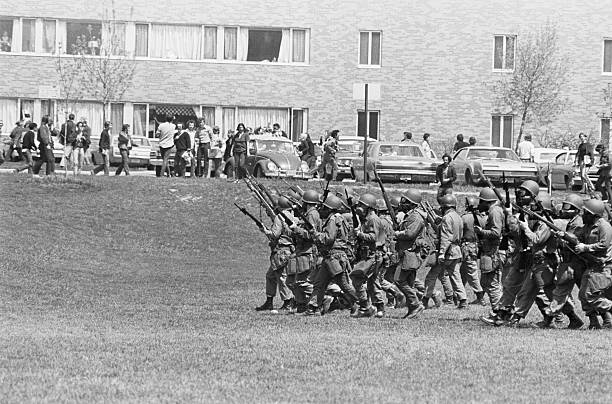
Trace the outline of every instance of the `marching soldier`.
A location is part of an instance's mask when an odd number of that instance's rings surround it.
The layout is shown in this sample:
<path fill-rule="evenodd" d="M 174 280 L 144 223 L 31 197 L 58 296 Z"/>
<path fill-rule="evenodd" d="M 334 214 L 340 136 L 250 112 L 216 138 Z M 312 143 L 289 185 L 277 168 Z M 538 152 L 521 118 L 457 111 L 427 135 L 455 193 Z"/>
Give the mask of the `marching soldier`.
<path fill-rule="evenodd" d="M 271 240 L 272 251 L 270 258 L 270 266 L 266 274 L 266 302 L 255 310 L 262 311 L 273 310 L 273 300 L 276 295 L 277 287 L 283 304 L 279 310 L 290 310 L 292 303 L 292 294 L 290 289 L 286 286 L 287 268 L 291 256 L 295 248 L 292 237 L 292 231 L 279 212 L 275 217 L 271 229 L 261 229 Z M 288 218 L 295 222 L 295 219 L 290 211 L 292 206 L 288 199 L 281 196 L 278 200 L 277 206 Z"/>
<path fill-rule="evenodd" d="M 328 285 L 333 281 L 341 288 L 345 297 L 353 307 L 358 300 L 355 290 L 349 280 L 348 275 L 351 270 L 350 264 L 346 252 L 348 245 L 348 236 L 351 231 L 345 220 L 339 212 L 342 208 L 342 201 L 334 195 L 329 195 L 320 209 L 320 216 L 325 221 L 320 233 L 314 230 L 310 232 L 319 252 L 323 258 L 322 264 L 318 271 L 314 286 L 314 294 L 317 299 L 311 299 L 305 315 L 326 314 L 321 309 Z"/>
<path fill-rule="evenodd" d="M 469 304 L 486 305 L 484 298 L 484 292 L 480 280 L 478 268 L 479 246 L 479 241 L 475 231 L 475 226 L 484 227 L 484 218 L 478 211 L 479 199 L 470 195 L 466 200 L 465 207 L 466 211 L 461 217 L 463 224 L 463 237 L 461 247 L 463 258 L 463 262 L 461 266 L 461 276 L 463 285 L 469 284 L 477 298 Z"/>
<path fill-rule="evenodd" d="M 377 202 L 377 213 L 380 218 L 385 234 L 385 242 L 382 269 L 379 272 L 379 282 L 383 291 L 387 294 L 387 307 L 395 308 L 397 303 L 397 307 L 401 307 L 405 303 L 403 294 L 398 290 L 392 281 L 392 275 L 390 280 L 388 279 L 390 271 L 394 273 L 397 265 L 397 255 L 395 247 L 393 221 L 389 213 L 388 209 L 384 200 L 380 199 Z M 395 213 L 399 204 L 399 198 L 395 197 L 398 202 L 397 206 L 393 206 L 393 197 L 390 201 Z"/>
<path fill-rule="evenodd" d="M 601 200 L 592 199 L 584 202 L 584 212 L 583 216 L 584 228 L 579 237 L 580 242 L 575 249 L 586 261 L 586 268 L 582 277 L 579 295 L 582 307 L 591 322 L 589 328 L 599 328 L 599 322 L 598 315 L 603 318 L 603 328 L 612 328 L 612 315 L 610 311 L 612 307 L 612 302 L 602 293 L 612 285 L 611 271 L 612 267 L 612 225 L 604 219 L 605 207 Z"/>
<path fill-rule="evenodd" d="M 301 221 L 301 226 L 296 225 L 292 227 L 293 234 L 295 241 L 295 253 L 290 265 L 287 280 L 287 284 L 293 292 L 298 313 L 303 313 L 306 309 L 307 304 L 311 297 L 313 290 L 313 285 L 309 279 L 311 273 L 317 264 L 317 255 L 313 240 L 307 228 L 311 227 L 317 232 L 321 232 L 321 221 L 319 213 L 316 208 L 319 202 L 319 195 L 317 191 L 312 190 L 308 190 L 304 192 L 301 200 L 304 212 L 304 219 L 308 221 L 310 227 Z"/>
<path fill-rule="evenodd" d="M 462 258 L 460 245 L 463 232 L 463 223 L 461 218 L 455 210 L 457 203 L 456 199 L 454 195 L 445 195 L 440 198 L 440 205 L 443 215 L 438 234 L 439 239 L 436 259 L 436 263 L 430 270 L 425 279 L 426 292 L 425 297 L 432 297 L 434 290 L 436 281 L 441 271 L 448 273 L 454 293 L 459 303 L 457 307 L 459 309 L 467 308 L 467 297 L 461 280 L 460 271 L 461 262 Z"/>
<path fill-rule="evenodd" d="M 577 256 L 566 243 L 561 243 L 560 250 L 560 255 L 561 261 L 558 268 L 555 287 L 552 293 L 551 303 L 547 315 L 554 316 L 560 313 L 565 304 L 571 299 L 572 291 L 575 285 L 580 289 L 580 282 L 585 269 L 585 261 Z M 563 202 L 560 214 L 561 218 L 568 220 L 565 231 L 568 235 L 576 237 L 583 228 L 582 211 L 584 204 L 583 198 L 576 194 L 569 194 Z M 584 323 L 580 318 L 570 320 L 569 329 L 578 329 L 582 327 Z M 560 233 L 559 238 L 564 236 Z M 592 325 L 596 328 L 596 323 Z"/>
<path fill-rule="evenodd" d="M 423 237 L 426 230 L 425 213 L 420 211 L 418 207 L 422 200 L 420 191 L 413 189 L 408 189 L 404 195 L 400 198 L 399 210 L 404 213 L 403 219 L 400 223 L 398 231 L 395 232 L 397 254 L 398 252 L 399 263 L 395 273 L 394 280 L 400 291 L 404 294 L 408 311 L 404 318 L 413 318 L 418 316 L 425 308 L 420 300 L 416 285 L 417 277 L 416 279 L 417 272 L 423 263 L 423 259 L 428 253 L 427 246 Z M 426 304 L 429 299 L 423 298 Z"/>
<path fill-rule="evenodd" d="M 361 196 L 358 203 L 358 211 L 362 223 L 356 234 L 358 242 L 357 253 L 357 261 L 350 276 L 357 294 L 360 308 L 354 317 L 370 317 L 375 313 L 377 318 L 384 317 L 384 306 L 383 293 L 379 280 L 379 274 L 381 270 L 386 236 L 382 221 L 376 214 L 376 196 L 366 193 Z M 369 303 L 370 298 L 373 308 Z"/>
<path fill-rule="evenodd" d="M 493 189 L 485 188 L 481 190 L 479 197 L 479 210 L 486 213 L 487 218 L 484 227 L 475 226 L 475 231 L 481 242 L 481 255 L 480 259 L 481 285 L 484 292 L 489 298 L 493 312 L 487 317 L 482 318 L 486 323 L 488 319 L 495 317 L 495 310 L 502 295 L 501 277 L 502 273 L 502 259 L 499 249 L 500 244 L 504 227 L 505 215 Z"/>

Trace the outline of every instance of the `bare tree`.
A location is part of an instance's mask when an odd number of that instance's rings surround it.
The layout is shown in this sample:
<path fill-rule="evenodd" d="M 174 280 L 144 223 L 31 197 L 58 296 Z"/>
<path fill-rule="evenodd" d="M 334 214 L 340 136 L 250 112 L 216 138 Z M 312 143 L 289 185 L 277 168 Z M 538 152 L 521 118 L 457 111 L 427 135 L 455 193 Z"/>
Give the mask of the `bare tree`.
<path fill-rule="evenodd" d="M 82 60 L 79 58 L 62 56 L 62 46 L 66 45 L 60 44 L 57 54 L 56 66 L 56 70 L 59 80 L 59 86 L 61 101 L 61 109 L 63 116 L 63 120 L 66 121 L 70 112 L 74 111 L 76 105 L 85 95 L 85 83 L 88 81 L 82 65 Z"/>
<path fill-rule="evenodd" d="M 563 111 L 567 103 L 567 99 L 563 95 L 563 89 L 568 80 L 568 58 L 560 51 L 557 31 L 553 25 L 547 24 L 536 31 L 522 35 L 517 42 L 515 69 L 511 74 L 503 74 L 493 87 L 494 95 L 498 106 L 511 108 L 514 114 L 520 116 L 521 121 L 515 149 L 517 149 L 527 123 L 534 123 L 546 125 Z"/>

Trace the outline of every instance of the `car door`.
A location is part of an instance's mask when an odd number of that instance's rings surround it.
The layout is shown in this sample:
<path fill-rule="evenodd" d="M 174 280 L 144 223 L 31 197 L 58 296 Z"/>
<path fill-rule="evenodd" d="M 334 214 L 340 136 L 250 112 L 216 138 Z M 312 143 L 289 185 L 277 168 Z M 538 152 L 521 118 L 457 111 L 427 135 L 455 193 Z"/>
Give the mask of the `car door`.
<path fill-rule="evenodd" d="M 568 168 L 566 163 L 569 157 L 569 152 L 564 152 L 557 155 L 553 164 L 551 164 L 551 175 L 552 187 L 556 189 L 563 188 L 565 187 L 565 180 L 569 172 Z M 571 174 L 570 177 L 571 180 Z"/>

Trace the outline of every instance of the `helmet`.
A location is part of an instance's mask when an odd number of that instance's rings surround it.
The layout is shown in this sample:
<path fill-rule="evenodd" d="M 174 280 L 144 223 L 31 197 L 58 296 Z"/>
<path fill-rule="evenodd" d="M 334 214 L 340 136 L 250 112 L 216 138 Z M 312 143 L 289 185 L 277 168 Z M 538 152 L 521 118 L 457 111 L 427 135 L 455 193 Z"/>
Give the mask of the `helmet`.
<path fill-rule="evenodd" d="M 271 202 L 273 207 L 277 207 L 278 206 L 279 198 L 275 195 L 271 195 L 270 198 Z"/>
<path fill-rule="evenodd" d="M 605 205 L 603 204 L 605 203 L 600 200 L 596 199 L 590 199 L 584 202 L 584 210 L 596 216 L 603 217 L 605 209 Z"/>
<path fill-rule="evenodd" d="M 490 188 L 483 188 L 480 192 L 479 196 L 479 200 L 481 201 L 488 202 L 494 202 L 498 200 L 497 196 L 494 190 Z"/>
<path fill-rule="evenodd" d="M 439 203 L 441 207 L 445 207 L 449 208 L 451 207 L 455 208 L 457 204 L 456 196 L 452 195 L 445 195 L 440 198 Z"/>
<path fill-rule="evenodd" d="M 309 203 L 314 204 L 319 203 L 319 198 L 320 196 L 318 192 L 314 190 L 306 190 L 302 196 L 302 201 L 305 203 Z"/>
<path fill-rule="evenodd" d="M 553 206 L 552 199 L 547 193 L 538 194 L 537 200 L 544 210 L 552 211 L 553 210 Z"/>
<path fill-rule="evenodd" d="M 280 209 L 287 209 L 292 208 L 292 205 L 288 198 L 284 197 L 285 196 L 281 196 L 278 198 L 278 202 L 277 204 Z"/>
<path fill-rule="evenodd" d="M 400 204 L 400 199 L 402 199 L 398 196 L 393 196 L 389 199 L 391 206 L 395 209 L 397 209 L 398 208 Z"/>
<path fill-rule="evenodd" d="M 479 204 L 479 199 L 473 196 L 470 196 L 466 197 L 466 207 L 468 207 L 477 208 Z"/>
<path fill-rule="evenodd" d="M 376 201 L 376 205 L 377 205 L 376 209 L 380 211 L 384 211 L 388 210 L 388 209 L 384 200 L 382 199 L 377 199 Z"/>
<path fill-rule="evenodd" d="M 539 191 L 539 186 L 535 181 L 531 180 L 527 180 L 522 183 L 519 187 L 519 188 L 523 189 L 529 193 L 532 197 L 536 197 L 538 195 Z"/>
<path fill-rule="evenodd" d="M 422 200 L 422 197 L 421 192 L 415 189 L 409 189 L 401 196 L 401 200 L 405 199 L 412 203 L 416 205 L 420 204 Z"/>
<path fill-rule="evenodd" d="M 567 204 L 579 210 L 583 208 L 584 206 L 584 201 L 579 195 L 575 194 L 569 194 L 562 203 Z"/>
<path fill-rule="evenodd" d="M 323 204 L 323 206 L 328 208 L 329 209 L 334 210 L 338 210 L 342 207 L 342 202 L 339 198 L 334 195 L 328 195 L 328 196 Z"/>
<path fill-rule="evenodd" d="M 372 209 L 376 209 L 377 207 L 376 197 L 371 194 L 367 193 L 360 196 L 359 200 L 359 204 L 360 204 Z"/>

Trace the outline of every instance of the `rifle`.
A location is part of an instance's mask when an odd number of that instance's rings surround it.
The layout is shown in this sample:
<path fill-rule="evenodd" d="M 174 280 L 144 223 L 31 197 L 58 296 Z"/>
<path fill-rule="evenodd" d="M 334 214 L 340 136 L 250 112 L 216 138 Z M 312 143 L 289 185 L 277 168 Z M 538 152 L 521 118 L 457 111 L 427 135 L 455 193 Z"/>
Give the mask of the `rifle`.
<path fill-rule="evenodd" d="M 233 204 L 245 215 L 253 220 L 260 230 L 264 231 L 268 230 L 260 220 L 258 219 L 253 215 L 245 208 L 240 206 L 236 203 Z M 265 233 L 268 238 L 269 239 L 271 238 Z"/>
<path fill-rule="evenodd" d="M 294 186 L 290 184 L 283 178 L 281 178 L 284 184 L 288 186 L 290 190 L 301 197 L 304 193 L 304 190 L 300 187 L 296 185 Z"/>
<path fill-rule="evenodd" d="M 395 212 L 391 204 L 387 195 L 383 184 L 382 181 L 378 175 L 377 171 L 375 167 L 372 167 L 376 182 L 378 182 L 379 186 L 381 190 L 384 201 L 387 208 L 390 216 L 392 220 L 394 230 L 398 228 L 399 226 L 395 213 Z"/>
<path fill-rule="evenodd" d="M 499 249 L 503 251 L 507 251 L 509 246 L 509 239 L 508 235 L 509 231 L 509 227 L 507 217 L 504 225 L 505 231 L 500 242 Z M 504 206 L 506 209 L 510 208 L 510 187 L 508 182 L 505 176 L 505 172 L 502 172 L 502 185 L 505 192 L 505 201 Z M 488 184 L 492 184 L 488 180 L 487 178 Z M 501 198 L 500 201 L 501 203 Z"/>
<path fill-rule="evenodd" d="M 331 176 L 330 178 L 328 178 L 325 189 L 324 189 L 321 201 L 321 205 L 325 202 L 329 194 L 329 185 L 331 180 Z"/>
<path fill-rule="evenodd" d="M 303 225 L 305 229 L 306 230 L 310 232 L 310 231 L 314 230 L 314 226 L 312 225 L 304 213 L 299 210 L 297 210 L 296 213 L 299 218 L 303 221 Z"/>
<path fill-rule="evenodd" d="M 478 215 L 477 208 L 469 207 L 468 206 L 468 211 L 471 212 L 472 216 L 473 216 L 474 226 L 480 226 L 480 223 Z M 478 247 L 477 258 L 481 258 L 482 252 L 481 240 L 480 239 L 476 233 L 474 232 L 476 235 Z"/>
<path fill-rule="evenodd" d="M 244 177 L 243 179 L 251 192 L 253 193 L 260 204 L 264 209 L 266 213 L 271 220 L 275 220 L 274 219 L 276 215 L 274 209 L 270 203 L 266 199 L 262 194 L 260 190 L 254 185 L 248 177 Z"/>
<path fill-rule="evenodd" d="M 584 176 L 582 177 L 585 184 L 586 189 L 591 199 L 600 199 L 597 195 L 595 191 L 595 187 L 594 185 L 588 176 L 588 175 L 585 170 Z M 608 220 L 612 220 L 612 212 L 608 203 L 604 202 L 604 204 L 605 210 L 608 216 Z M 610 193 L 609 196 L 607 197 L 610 197 Z"/>
<path fill-rule="evenodd" d="M 345 188 L 345 193 L 349 207 L 351 211 L 353 224 L 353 228 L 358 228 L 359 226 L 359 221 L 355 208 L 353 204 L 353 201 L 351 196 L 349 196 L 348 192 Z"/>
<path fill-rule="evenodd" d="M 421 208 L 425 211 L 427 215 L 427 219 L 430 224 L 437 233 L 439 229 L 439 225 L 438 221 L 439 217 L 435 212 L 430 204 L 426 201 L 422 201 L 420 204 Z"/>
<path fill-rule="evenodd" d="M 286 215 L 284 211 L 277 209 L 273 207 L 273 196 L 264 185 L 260 183 L 250 174 L 245 169 L 246 176 L 245 181 L 249 187 L 255 194 L 264 206 L 269 217 L 273 220 L 277 214 L 280 215 L 288 226 L 292 226 L 294 224 L 292 220 Z"/>

